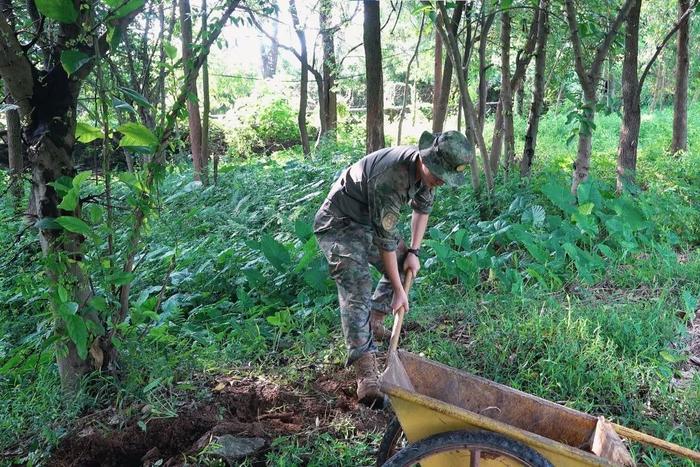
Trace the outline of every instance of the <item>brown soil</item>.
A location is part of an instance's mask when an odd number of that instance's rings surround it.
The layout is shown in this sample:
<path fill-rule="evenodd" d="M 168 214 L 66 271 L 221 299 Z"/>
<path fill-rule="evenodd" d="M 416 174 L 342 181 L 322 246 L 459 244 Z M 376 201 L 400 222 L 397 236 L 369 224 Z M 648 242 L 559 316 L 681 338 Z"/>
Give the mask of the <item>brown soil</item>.
<path fill-rule="evenodd" d="M 314 433 L 325 432 L 333 433 L 333 420 L 339 417 L 350 418 L 354 424 L 356 432 L 383 431 L 388 421 L 388 413 L 371 410 L 357 403 L 355 396 L 354 380 L 349 370 L 334 368 L 328 374 L 315 370 L 309 384 L 299 383 L 283 386 L 267 380 L 253 377 L 220 377 L 211 382 L 211 401 L 192 403 L 179 409 L 176 417 L 148 419 L 149 406 L 142 407 L 139 415 L 120 423 L 115 412 L 102 412 L 99 417 L 87 417 L 78 431 L 65 438 L 54 453 L 49 466 L 149 466 L 161 460 L 160 466 L 179 466 L 184 464 L 186 456 L 193 456 L 200 452 L 214 436 L 229 434 L 234 436 L 263 438 L 267 444 L 255 460 L 256 464 L 264 465 L 265 452 L 273 438 L 286 435 L 310 436 Z M 146 421 L 146 432 L 139 425 L 139 420 Z M 109 425 L 125 425 L 121 429 Z"/>

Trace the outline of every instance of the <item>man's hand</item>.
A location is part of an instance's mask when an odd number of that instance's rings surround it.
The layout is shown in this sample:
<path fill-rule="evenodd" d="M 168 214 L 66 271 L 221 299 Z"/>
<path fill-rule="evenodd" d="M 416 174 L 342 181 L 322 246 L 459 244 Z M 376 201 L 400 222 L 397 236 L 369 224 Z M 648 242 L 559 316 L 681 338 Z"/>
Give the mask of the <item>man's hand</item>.
<path fill-rule="evenodd" d="M 406 257 L 404 261 L 403 266 L 404 271 L 411 270 L 413 273 L 413 278 L 417 277 L 418 272 L 420 268 L 420 263 L 419 258 L 415 255 L 409 252 Z"/>
<path fill-rule="evenodd" d="M 407 295 L 402 287 L 400 290 L 395 290 L 393 298 L 391 305 L 394 315 L 400 308 L 404 307 L 404 313 L 409 312 L 409 306 L 408 299 Z"/>

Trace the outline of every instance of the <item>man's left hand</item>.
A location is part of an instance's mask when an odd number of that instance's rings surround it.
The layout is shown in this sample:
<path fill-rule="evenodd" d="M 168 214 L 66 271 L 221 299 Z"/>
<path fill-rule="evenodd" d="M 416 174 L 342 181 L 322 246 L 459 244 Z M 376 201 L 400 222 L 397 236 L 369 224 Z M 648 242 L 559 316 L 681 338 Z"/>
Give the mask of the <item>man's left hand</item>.
<path fill-rule="evenodd" d="M 411 253 L 408 253 L 404 261 L 403 267 L 404 271 L 408 270 L 412 270 L 414 278 L 417 277 L 418 272 L 420 268 L 420 262 L 418 257 Z"/>

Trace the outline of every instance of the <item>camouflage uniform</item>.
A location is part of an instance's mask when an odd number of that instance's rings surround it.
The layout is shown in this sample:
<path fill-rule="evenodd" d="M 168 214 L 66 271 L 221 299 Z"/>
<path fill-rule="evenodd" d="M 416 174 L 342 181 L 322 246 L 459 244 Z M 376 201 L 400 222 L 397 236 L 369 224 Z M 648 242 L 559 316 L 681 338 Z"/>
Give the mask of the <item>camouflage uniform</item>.
<path fill-rule="evenodd" d="M 416 166 L 419 150 L 415 145 L 383 149 L 370 154 L 346 169 L 335 183 L 315 217 L 314 228 L 320 247 L 328 261 L 330 274 L 337 283 L 343 332 L 345 337 L 348 354 L 347 365 L 351 364 L 365 352 L 375 352 L 376 348 L 370 327 L 370 315 L 372 310 L 390 314 L 393 290 L 384 270 L 379 250 L 396 251 L 400 274 L 403 282 L 402 264 L 406 256 L 406 248 L 396 231 L 401 207 L 409 203 L 414 211 L 430 214 L 435 192 L 424 185 L 416 174 Z M 373 265 L 382 273 L 382 277 L 373 294 L 369 264 Z"/>

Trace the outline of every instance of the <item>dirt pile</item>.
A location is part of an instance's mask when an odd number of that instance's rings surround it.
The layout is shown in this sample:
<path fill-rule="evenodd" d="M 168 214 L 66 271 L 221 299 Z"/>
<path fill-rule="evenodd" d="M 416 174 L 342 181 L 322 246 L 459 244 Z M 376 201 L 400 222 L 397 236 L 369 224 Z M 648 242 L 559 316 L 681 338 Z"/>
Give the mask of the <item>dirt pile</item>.
<path fill-rule="evenodd" d="M 330 375 L 319 374 L 308 384 L 299 383 L 285 387 L 264 379 L 248 377 L 220 377 L 212 382 L 211 401 L 193 403 L 179 409 L 177 416 L 166 418 L 133 417 L 125 423 L 123 428 L 106 428 L 110 423 L 107 415 L 101 419 L 95 419 L 64 440 L 54 453 L 49 466 L 149 466 L 153 465 L 178 466 L 197 461 L 195 457 L 212 442 L 222 436 L 244 438 L 259 438 L 265 440 L 265 445 L 255 456 L 255 463 L 262 465 L 271 440 L 279 436 L 292 435 L 306 436 L 320 432 L 332 432 L 333 419 L 340 416 L 351 417 L 358 430 L 382 430 L 387 422 L 387 414 L 366 409 L 354 400 L 354 380 L 347 370 L 339 370 Z M 148 406 L 143 406 L 141 414 L 148 411 Z"/>

